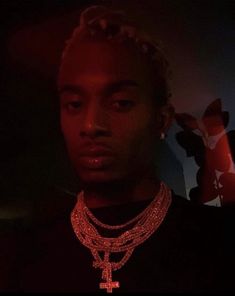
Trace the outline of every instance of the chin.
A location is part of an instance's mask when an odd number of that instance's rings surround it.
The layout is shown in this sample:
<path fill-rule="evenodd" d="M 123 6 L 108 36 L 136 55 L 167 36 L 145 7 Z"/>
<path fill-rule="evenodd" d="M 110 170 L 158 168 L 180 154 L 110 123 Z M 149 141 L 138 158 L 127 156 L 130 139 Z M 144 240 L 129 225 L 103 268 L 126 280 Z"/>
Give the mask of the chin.
<path fill-rule="evenodd" d="M 108 172 L 92 171 L 94 172 L 78 173 L 78 175 L 81 182 L 81 183 L 87 186 L 104 185 L 106 185 L 118 182 L 122 179 L 121 177 L 113 174 L 114 173 Z"/>
<path fill-rule="evenodd" d="M 82 171 L 84 172 L 78 172 L 78 176 L 81 183 L 82 187 L 87 188 L 92 188 L 96 187 L 98 188 L 114 186 L 115 187 L 119 186 L 118 187 L 127 182 L 127 176 L 113 171 L 91 171 L 87 172 Z"/>

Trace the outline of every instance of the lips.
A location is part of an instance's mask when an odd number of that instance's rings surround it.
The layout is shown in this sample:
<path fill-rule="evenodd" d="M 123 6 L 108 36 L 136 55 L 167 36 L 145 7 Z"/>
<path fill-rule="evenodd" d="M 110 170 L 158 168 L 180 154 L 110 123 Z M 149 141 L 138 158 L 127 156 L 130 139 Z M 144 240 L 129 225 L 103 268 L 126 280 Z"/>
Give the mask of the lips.
<path fill-rule="evenodd" d="M 79 156 L 84 157 L 91 157 L 108 156 L 113 156 L 113 152 L 109 149 L 106 148 L 102 146 L 89 146 L 91 147 L 84 148 L 80 150 Z"/>
<path fill-rule="evenodd" d="M 104 169 L 109 167 L 113 162 L 114 158 L 110 156 L 101 156 L 91 157 L 83 156 L 85 157 L 80 157 L 80 163 L 82 166 L 82 167 L 90 169 Z"/>
<path fill-rule="evenodd" d="M 90 146 L 85 149 L 81 150 L 79 154 L 79 160 L 82 167 L 90 169 L 103 169 L 108 167 L 112 164 L 114 160 L 114 156 L 113 152 L 105 147 L 101 146 Z"/>

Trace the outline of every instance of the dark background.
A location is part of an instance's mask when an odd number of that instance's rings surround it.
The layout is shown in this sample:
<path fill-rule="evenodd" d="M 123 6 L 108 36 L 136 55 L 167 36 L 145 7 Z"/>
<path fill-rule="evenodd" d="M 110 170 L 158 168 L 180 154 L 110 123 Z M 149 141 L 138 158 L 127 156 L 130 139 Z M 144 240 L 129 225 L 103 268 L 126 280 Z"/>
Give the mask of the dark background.
<path fill-rule="evenodd" d="M 64 145 L 59 126 L 58 97 L 56 91 L 56 78 L 57 64 L 53 65 L 52 70 L 46 63 L 42 74 L 31 62 L 27 63 L 27 52 L 26 56 L 26 62 L 14 57 L 11 53 L 9 42 L 13 36 L 25 29 L 30 28 L 51 18 L 63 15 L 69 11 L 83 7 L 95 1 L 21 1 L 1 1 L 1 33 L 3 37 L 3 57 L 1 69 L 1 117 L 0 122 L 1 148 L 0 161 L 1 165 L 0 174 L 0 206 L 22 207 L 27 206 L 28 202 L 43 197 L 48 188 L 54 184 L 67 185 L 72 189 L 70 182 L 72 177 L 68 174 L 70 167 L 64 152 Z M 16 46 L 26 45 L 32 42 L 29 37 L 22 42 L 18 39 Z M 13 43 L 12 49 L 16 48 Z"/>

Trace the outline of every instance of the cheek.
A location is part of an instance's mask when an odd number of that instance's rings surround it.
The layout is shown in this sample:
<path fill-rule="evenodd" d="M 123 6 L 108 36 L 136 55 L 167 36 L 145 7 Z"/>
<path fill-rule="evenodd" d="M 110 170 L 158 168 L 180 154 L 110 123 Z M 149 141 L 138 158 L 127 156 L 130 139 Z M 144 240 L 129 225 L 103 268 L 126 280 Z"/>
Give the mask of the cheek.
<path fill-rule="evenodd" d="M 77 123 L 70 120 L 66 119 L 66 116 L 61 115 L 60 123 L 61 125 L 61 130 L 65 140 L 67 147 L 69 151 L 72 151 L 76 149 L 77 138 L 78 132 L 77 127 Z"/>
<path fill-rule="evenodd" d="M 120 142 L 122 146 L 123 154 L 126 157 L 134 161 L 138 162 L 152 158 L 152 154 L 154 153 L 157 135 L 155 127 L 153 123 L 149 118 L 137 118 L 131 121 L 126 124 L 118 125 L 120 126 L 119 135 Z"/>
<path fill-rule="evenodd" d="M 137 157 L 143 161 L 145 161 L 145 160 L 149 162 L 149 159 L 152 159 L 152 155 L 154 150 L 155 143 L 155 139 L 156 135 L 149 129 L 144 129 L 140 131 L 133 140 L 133 147 L 132 147 L 135 152 L 136 157 Z"/>

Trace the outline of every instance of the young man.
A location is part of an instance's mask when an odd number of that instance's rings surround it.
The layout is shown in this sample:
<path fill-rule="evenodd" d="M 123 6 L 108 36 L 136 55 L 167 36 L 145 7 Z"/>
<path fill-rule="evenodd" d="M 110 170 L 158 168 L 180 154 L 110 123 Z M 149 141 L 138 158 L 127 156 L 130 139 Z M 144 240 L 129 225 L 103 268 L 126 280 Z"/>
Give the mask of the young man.
<path fill-rule="evenodd" d="M 227 263 L 224 252 L 224 243 L 219 209 L 204 206 L 195 208 L 187 201 L 177 196 L 155 176 L 155 151 L 159 141 L 163 138 L 172 120 L 173 109 L 169 102 L 168 73 L 168 64 L 160 48 L 138 32 L 135 27 L 126 21 L 123 14 L 103 7 L 90 7 L 82 13 L 79 27 L 75 30 L 64 51 L 59 73 L 58 84 L 61 112 L 61 125 L 69 156 L 80 181 L 82 190 L 78 195 L 78 199 L 68 206 L 67 214 L 49 223 L 37 223 L 30 233 L 24 234 L 24 244 L 19 247 L 16 267 L 11 274 L 9 289 L 26 292 L 122 292 L 202 292 L 225 291 L 230 288 L 229 277 L 224 272 Z"/>

